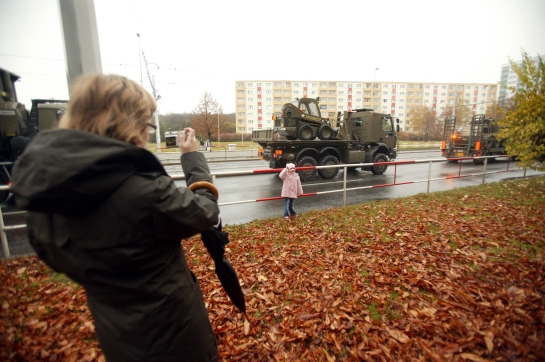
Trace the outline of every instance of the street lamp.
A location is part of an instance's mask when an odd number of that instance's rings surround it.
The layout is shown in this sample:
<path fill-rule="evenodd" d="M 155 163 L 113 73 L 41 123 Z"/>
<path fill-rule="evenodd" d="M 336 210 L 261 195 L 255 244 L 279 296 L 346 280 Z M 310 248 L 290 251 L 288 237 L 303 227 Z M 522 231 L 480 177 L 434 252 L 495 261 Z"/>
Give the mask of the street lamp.
<path fill-rule="evenodd" d="M 379 68 L 376 68 L 375 71 L 375 83 L 376 81 L 376 73 L 378 69 L 379 71 Z"/>
<path fill-rule="evenodd" d="M 140 37 L 139 33 L 135 34 L 137 35 L 139 44 L 139 53 L 140 67 L 141 83 L 142 88 L 143 86 L 142 69 L 141 62 L 141 57 L 142 59 L 141 52 L 140 41 Z"/>

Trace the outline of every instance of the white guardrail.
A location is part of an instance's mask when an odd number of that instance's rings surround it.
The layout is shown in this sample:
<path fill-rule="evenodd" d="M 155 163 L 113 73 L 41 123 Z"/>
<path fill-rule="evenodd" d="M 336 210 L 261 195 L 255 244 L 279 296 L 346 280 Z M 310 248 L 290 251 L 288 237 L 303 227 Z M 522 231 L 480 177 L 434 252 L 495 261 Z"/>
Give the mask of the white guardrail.
<path fill-rule="evenodd" d="M 346 207 L 346 193 L 349 191 L 373 188 L 378 188 L 427 182 L 427 193 L 429 193 L 430 186 L 430 182 L 435 181 L 468 177 L 482 176 L 482 184 L 484 184 L 486 175 L 491 174 L 517 171 L 517 169 L 509 169 L 511 163 L 509 159 L 505 170 L 499 170 L 487 172 L 486 169 L 489 158 L 504 158 L 508 156 L 485 156 L 481 157 L 446 158 L 436 159 L 409 160 L 390 162 L 348 164 L 325 166 L 319 166 L 299 167 L 295 170 L 313 170 L 331 168 L 344 168 L 344 177 L 342 189 L 326 191 L 308 193 L 298 196 L 301 197 L 343 192 L 343 207 Z M 383 165 L 394 166 L 394 178 L 393 183 L 358 187 L 347 188 L 347 168 L 352 167 L 372 166 L 374 165 Z M 469 160 L 484 159 L 482 172 L 476 173 L 462 174 L 462 162 L 459 162 L 459 168 L 458 175 L 442 177 L 431 178 L 431 171 L 432 163 L 441 162 Z M 405 182 L 397 182 L 397 165 L 417 164 L 418 163 L 429 163 L 428 177 L 424 179 Z M 6 231 L 26 228 L 26 224 L 6 226 L 5 227 L 1 207 L 0 209 L 0 237 L 5 259 L 11 256 L 10 255 Z M 218 177 L 223 177 L 269 173 L 278 173 L 283 169 L 262 169 L 260 170 L 217 172 L 212 174 L 213 182 Z M 217 204 L 223 206 L 256 202 L 270 201 L 284 199 L 280 196 L 276 197 L 236 201 Z M 173 175 L 172 180 L 184 180 L 186 176 L 180 175 Z M 0 190 L 9 190 L 10 186 L 0 186 Z M 23 210 L 18 212 L 6 213 L 6 215 L 11 215 L 19 213 L 25 213 Z M 525 168 L 523 178 L 527 177 Z"/>

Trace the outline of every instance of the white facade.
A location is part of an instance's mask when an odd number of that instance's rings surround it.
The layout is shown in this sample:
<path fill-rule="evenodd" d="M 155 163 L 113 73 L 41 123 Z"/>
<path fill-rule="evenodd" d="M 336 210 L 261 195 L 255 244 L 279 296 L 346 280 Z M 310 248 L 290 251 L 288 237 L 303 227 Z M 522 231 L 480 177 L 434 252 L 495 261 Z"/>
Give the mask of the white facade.
<path fill-rule="evenodd" d="M 457 84 L 447 83 L 443 84 L 419 82 L 406 83 L 398 82 L 349 82 L 327 81 L 255 80 L 240 80 L 235 82 L 236 92 L 236 132 L 250 133 L 254 130 L 271 128 L 273 126 L 272 117 L 273 113 L 279 113 L 283 104 L 290 102 L 298 98 L 315 98 L 320 97 L 320 109 L 323 117 L 334 118 L 338 111 L 349 111 L 361 108 L 371 108 L 379 112 L 392 114 L 400 119 L 401 130 L 411 131 L 410 111 L 413 107 L 424 106 L 434 110 L 438 113 L 442 113 L 447 105 L 453 106 L 459 98 L 472 109 L 474 113 L 484 113 L 487 105 L 497 99 L 497 84 Z"/>
<path fill-rule="evenodd" d="M 513 98 L 514 94 L 509 88 L 514 86 L 516 90 L 522 85 L 518 76 L 514 71 L 510 63 L 505 63 L 501 65 L 500 74 L 500 87 L 499 94 L 498 98 L 500 102 L 506 99 Z M 534 64 L 538 65 L 538 56 L 530 58 Z M 517 66 L 522 67 L 522 60 L 518 60 L 520 61 L 515 62 Z M 543 58 L 545 55 L 539 55 Z"/>

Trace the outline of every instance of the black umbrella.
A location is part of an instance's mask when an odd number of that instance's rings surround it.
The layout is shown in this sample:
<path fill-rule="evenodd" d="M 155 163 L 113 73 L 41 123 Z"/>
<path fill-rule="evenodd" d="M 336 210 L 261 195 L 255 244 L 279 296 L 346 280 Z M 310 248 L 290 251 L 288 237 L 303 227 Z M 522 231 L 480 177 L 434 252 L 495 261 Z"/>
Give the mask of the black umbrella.
<path fill-rule="evenodd" d="M 201 233 L 201 238 L 206 248 L 213 259 L 215 264 L 215 271 L 225 291 L 233 303 L 241 312 L 246 313 L 246 309 L 244 295 L 237 276 L 236 272 L 228 260 L 224 257 L 225 247 L 229 242 L 228 235 L 226 232 L 222 232 L 222 225 L 221 220 L 217 227 L 213 227 Z"/>

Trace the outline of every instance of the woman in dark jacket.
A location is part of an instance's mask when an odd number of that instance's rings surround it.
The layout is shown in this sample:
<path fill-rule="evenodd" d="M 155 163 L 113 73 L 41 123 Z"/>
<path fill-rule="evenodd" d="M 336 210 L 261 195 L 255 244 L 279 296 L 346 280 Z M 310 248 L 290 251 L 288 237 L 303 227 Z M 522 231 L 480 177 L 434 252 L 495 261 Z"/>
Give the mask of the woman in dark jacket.
<path fill-rule="evenodd" d="M 18 160 L 13 172 L 13 190 L 18 206 L 28 211 L 29 240 L 40 258 L 55 270 L 64 273 L 84 287 L 101 347 L 108 361 L 218 361 L 218 353 L 216 341 L 196 278 L 188 267 L 180 241 L 207 229 L 218 223 L 217 194 L 204 156 L 199 152 L 194 130 L 189 128 L 180 133 L 181 161 L 188 188 L 177 188 L 155 156 L 143 148 L 147 144 L 150 121 L 156 109 L 156 103 L 152 96 L 135 82 L 120 76 L 98 74 L 81 77 L 74 86 L 67 111 L 61 120 L 58 129 L 42 132 L 32 140 L 22 156 Z"/>

